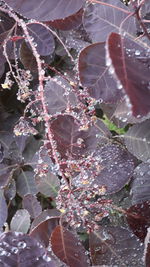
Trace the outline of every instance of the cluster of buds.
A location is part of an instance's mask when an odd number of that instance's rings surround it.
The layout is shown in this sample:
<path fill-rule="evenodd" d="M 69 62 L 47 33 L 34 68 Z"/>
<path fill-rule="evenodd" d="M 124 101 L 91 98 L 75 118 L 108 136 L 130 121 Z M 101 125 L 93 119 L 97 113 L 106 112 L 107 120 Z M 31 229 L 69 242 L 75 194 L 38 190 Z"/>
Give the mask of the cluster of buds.
<path fill-rule="evenodd" d="M 57 207 L 61 212 L 65 218 L 66 221 L 72 226 L 76 228 L 83 227 L 87 229 L 88 230 L 92 229 L 93 230 L 98 228 L 97 222 L 99 222 L 105 217 L 109 215 L 109 208 L 111 204 L 111 200 L 105 199 L 102 197 L 105 193 L 106 190 L 105 187 L 82 188 L 74 188 L 74 190 L 70 191 L 68 187 L 63 185 L 60 190 L 57 199 L 56 204 L 57 202 Z"/>
<path fill-rule="evenodd" d="M 29 121 L 23 117 L 22 116 L 17 124 L 14 128 L 14 134 L 17 136 L 24 135 L 24 136 L 32 134 L 33 135 L 39 134 L 38 133 L 38 132 L 33 126 L 31 122 L 32 121 Z"/>
<path fill-rule="evenodd" d="M 3 84 L 1 84 L 2 88 L 5 89 L 9 89 L 9 91 L 14 83 L 11 77 L 11 71 L 8 71 L 6 74 L 5 80 Z"/>
<path fill-rule="evenodd" d="M 32 76 L 30 71 L 29 70 L 19 69 L 18 70 L 18 74 L 17 78 L 18 88 L 17 99 L 22 102 L 25 102 L 27 100 L 31 93 L 31 89 L 29 89 L 30 83 L 31 79 L 32 81 Z"/>

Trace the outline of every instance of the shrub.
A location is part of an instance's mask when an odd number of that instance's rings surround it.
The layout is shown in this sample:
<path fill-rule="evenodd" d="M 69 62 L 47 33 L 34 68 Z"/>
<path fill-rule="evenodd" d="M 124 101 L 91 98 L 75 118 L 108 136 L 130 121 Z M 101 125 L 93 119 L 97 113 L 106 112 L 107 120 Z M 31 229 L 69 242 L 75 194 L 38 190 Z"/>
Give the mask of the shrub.
<path fill-rule="evenodd" d="M 119 0 L 75 0 L 42 0 L 36 1 L 6 0 L 0 2 L 1 23 L 0 28 L 0 61 L 1 65 L 0 76 L 1 81 L 0 102 L 0 223 L 1 230 L 0 241 L 0 258 L 1 266 L 68 266 L 73 267 L 102 266 L 150 266 L 150 248 L 149 243 L 150 233 L 150 133 L 150 80 L 149 76 L 150 60 L 150 20 L 150 4 L 148 0 L 137 0 L 123 3 Z"/>

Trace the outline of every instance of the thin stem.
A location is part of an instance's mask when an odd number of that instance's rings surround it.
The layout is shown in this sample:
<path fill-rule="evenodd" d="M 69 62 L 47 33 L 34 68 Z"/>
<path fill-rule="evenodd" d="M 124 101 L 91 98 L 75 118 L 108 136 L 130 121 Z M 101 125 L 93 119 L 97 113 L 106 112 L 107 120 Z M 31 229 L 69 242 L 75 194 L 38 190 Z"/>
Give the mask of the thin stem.
<path fill-rule="evenodd" d="M 10 16 L 11 13 L 11 17 L 21 26 L 24 33 L 26 39 L 29 43 L 32 49 L 32 51 L 37 63 L 38 73 L 39 86 L 38 91 L 39 91 L 39 95 L 42 105 L 44 116 L 45 128 L 46 126 L 48 140 L 50 143 L 50 144 L 52 151 L 52 155 L 60 171 L 61 171 L 61 169 L 55 146 L 53 139 L 53 136 L 50 128 L 50 124 L 49 119 L 47 107 L 45 102 L 44 91 L 44 77 L 45 71 L 43 70 L 42 63 L 40 59 L 40 55 L 38 53 L 33 41 L 32 40 L 30 36 L 25 22 L 21 19 L 19 19 L 19 17 L 8 8 L 9 9 L 6 9 L 2 7 L 0 7 L 0 10 L 6 13 Z M 70 186 L 67 179 L 63 173 L 62 171 L 62 177 L 68 186 Z"/>
<path fill-rule="evenodd" d="M 143 5 L 145 1 L 144 0 L 139 4 L 141 5 L 137 6 L 136 5 L 133 0 L 131 0 L 131 3 L 135 10 L 135 15 L 140 25 L 143 30 L 143 31 L 148 39 L 150 40 L 150 35 L 147 30 L 147 29 L 140 16 L 140 10 L 142 5 Z"/>
<path fill-rule="evenodd" d="M 96 3 L 106 6 L 108 6 L 121 11 L 127 14 L 131 14 L 129 13 L 131 12 L 124 9 L 110 4 L 103 2 L 102 2 L 98 0 L 87 0 L 91 3 Z"/>

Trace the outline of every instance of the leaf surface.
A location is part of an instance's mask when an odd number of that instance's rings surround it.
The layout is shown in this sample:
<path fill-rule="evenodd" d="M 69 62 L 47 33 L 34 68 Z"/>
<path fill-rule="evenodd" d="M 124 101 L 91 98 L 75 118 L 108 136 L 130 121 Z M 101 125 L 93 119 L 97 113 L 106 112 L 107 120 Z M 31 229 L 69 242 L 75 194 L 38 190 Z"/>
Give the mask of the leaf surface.
<path fill-rule="evenodd" d="M 72 91 L 71 91 L 72 89 L 70 85 L 66 80 L 61 77 L 57 76 L 46 83 L 45 88 L 45 96 L 48 106 L 48 110 L 51 115 L 55 114 L 55 113 L 59 114 L 58 113 L 63 111 L 70 107 L 70 104 L 73 108 L 75 106 L 77 102 L 76 97 Z"/>
<path fill-rule="evenodd" d="M 132 126 L 129 129 L 126 133 L 124 137 L 125 139 L 125 143 L 129 151 L 140 160 L 144 161 L 145 162 L 150 159 L 150 120 L 146 120 L 146 121 L 140 123 Z"/>
<path fill-rule="evenodd" d="M 106 40 L 108 36 L 111 32 L 119 32 L 121 23 L 125 20 L 125 21 L 122 25 L 122 30 L 129 34 L 136 33 L 136 27 L 133 16 L 127 19 L 125 18 L 128 16 L 129 10 L 121 1 L 115 0 L 105 0 L 98 4 L 99 3 L 89 4 L 88 6 L 85 10 L 83 18 L 83 24 L 86 31 L 89 35 L 93 42 L 101 42 L 106 41 Z"/>
<path fill-rule="evenodd" d="M 134 205 L 127 209 L 127 213 L 126 218 L 127 216 L 127 221 L 130 227 L 136 236 L 143 242 L 146 236 L 147 232 L 147 230 L 150 226 L 150 215 L 149 217 L 150 211 L 150 202 L 148 201 L 144 201 L 146 202 L 139 203 L 135 205 Z"/>
<path fill-rule="evenodd" d="M 111 33 L 108 38 L 106 47 L 107 59 L 107 65 L 109 65 L 113 74 L 123 87 L 125 92 L 127 96 L 127 102 L 129 106 L 132 110 L 134 116 L 143 116 L 150 112 L 150 103 L 149 98 L 150 100 L 149 77 L 150 72 L 149 69 L 149 65 L 150 61 L 148 55 L 148 50 L 140 44 L 131 39 L 124 37 L 116 33 Z"/>
<path fill-rule="evenodd" d="M 57 226 L 54 230 L 51 236 L 51 241 L 52 249 L 55 254 L 60 260 L 64 262 L 71 267 L 87 267 L 89 266 L 88 261 L 89 263 L 88 258 L 85 252 L 86 252 L 84 248 L 78 240 L 73 234 L 73 233 L 66 229 L 61 226 Z"/>
<path fill-rule="evenodd" d="M 96 148 L 98 140 L 95 135 L 99 133 L 99 130 L 94 126 L 92 126 L 85 130 L 80 130 L 79 126 L 73 117 L 69 115 L 59 115 L 56 120 L 55 120 L 51 123 L 51 127 L 53 134 L 55 142 L 56 140 L 57 145 L 57 149 L 61 156 L 66 158 L 70 153 L 71 157 L 78 158 L 92 151 Z"/>
<path fill-rule="evenodd" d="M 55 198 L 57 195 L 60 185 L 60 181 L 57 176 L 56 177 L 53 173 L 49 173 L 49 171 L 45 176 L 41 177 L 36 177 L 37 190 L 44 195 L 48 197 L 50 197 Z"/>
<path fill-rule="evenodd" d="M 6 221 L 8 214 L 8 209 L 5 197 L 4 198 L 4 193 L 2 189 L 0 189 L 0 227 L 1 229 Z"/>
<path fill-rule="evenodd" d="M 51 260 L 51 259 L 47 254 L 47 252 L 45 248 L 38 242 L 33 238 L 29 236 L 26 234 L 15 232 L 6 232 L 8 233 L 3 233 L 0 237 L 0 260 L 4 266 L 18 267 L 22 266 L 34 267 L 38 266 L 39 267 L 56 267 L 55 262 Z"/>
<path fill-rule="evenodd" d="M 112 103 L 117 101 L 121 97 L 122 93 L 117 87 L 117 84 L 113 77 L 109 75 L 109 69 L 106 65 L 105 58 L 106 57 L 105 52 L 105 43 L 96 43 L 89 46 L 82 50 L 79 56 L 79 75 L 82 85 L 88 88 L 90 96 L 96 99 L 97 100 L 103 101 L 107 103 Z"/>
<path fill-rule="evenodd" d="M 70 16 L 65 18 L 66 19 L 62 19 L 53 21 L 46 22 L 46 24 L 55 28 L 58 29 L 65 31 L 67 31 L 77 28 L 82 22 L 83 9 L 80 9 L 78 12 Z"/>
<path fill-rule="evenodd" d="M 33 19 L 41 21 L 47 21 L 51 20 L 62 19 L 67 17 L 77 12 L 83 5 L 85 1 L 86 0 L 75 0 L 77 1 L 71 0 L 57 0 L 57 2 L 54 0 L 39 0 L 37 5 L 37 1 L 35 0 L 30 1 L 30 0 L 23 1 L 21 0 L 6 0 L 5 2 L 9 5 L 17 12 L 30 19 Z"/>
<path fill-rule="evenodd" d="M 99 173 L 95 179 L 93 183 L 99 186 L 105 186 L 106 188 L 106 193 L 113 193 L 119 191 L 124 185 L 128 183 L 131 178 L 133 174 L 134 168 L 134 161 L 132 156 L 128 151 L 124 149 L 120 146 L 113 144 L 108 144 L 95 152 L 94 154 L 97 159 L 99 159 L 99 163 L 100 169 Z"/>
<path fill-rule="evenodd" d="M 22 204 L 23 204 L 23 208 L 27 210 L 29 213 L 31 217 L 31 218 L 35 218 L 36 217 L 42 212 L 42 208 L 36 197 L 30 194 L 24 196 Z"/>
<path fill-rule="evenodd" d="M 37 192 L 37 190 L 36 185 L 34 177 L 34 172 L 32 171 L 27 171 L 21 170 L 20 174 L 17 176 L 16 185 L 18 194 L 23 197 L 24 196 L 28 194 L 33 194 L 34 196 Z"/>
<path fill-rule="evenodd" d="M 19 209 L 21 210 L 17 210 L 17 211 L 13 217 L 11 221 L 10 226 L 11 230 L 14 231 L 18 232 L 27 233 L 30 226 L 30 215 L 28 211 L 24 209 Z"/>
<path fill-rule="evenodd" d="M 59 223 L 59 217 L 53 217 L 47 216 L 47 220 L 46 218 L 43 222 L 40 223 L 34 228 L 30 231 L 30 236 L 34 237 L 37 240 L 45 247 L 47 247 L 49 244 L 50 237 L 52 233 L 56 226 L 57 227 Z"/>
<path fill-rule="evenodd" d="M 143 261 L 142 260 L 143 250 L 143 246 L 135 235 L 132 234 L 132 232 L 124 228 L 118 226 L 118 227 L 107 226 L 105 227 L 101 227 L 101 230 L 97 232 L 93 233 L 90 234 L 89 240 L 91 257 L 92 257 L 92 263 L 96 265 L 109 266 L 120 266 L 124 267 L 131 266 L 144 267 Z"/>
<path fill-rule="evenodd" d="M 42 25 L 38 23 L 28 23 L 27 26 L 29 33 L 29 34 L 33 39 L 36 44 L 36 48 L 38 53 L 42 56 L 46 56 L 52 54 L 54 52 L 55 46 L 53 35 L 51 33 L 47 28 Z"/>
<path fill-rule="evenodd" d="M 149 163 L 141 163 L 135 168 L 133 176 L 133 181 L 131 185 L 132 203 L 133 205 L 144 202 L 148 200 L 150 200 L 150 167 Z"/>

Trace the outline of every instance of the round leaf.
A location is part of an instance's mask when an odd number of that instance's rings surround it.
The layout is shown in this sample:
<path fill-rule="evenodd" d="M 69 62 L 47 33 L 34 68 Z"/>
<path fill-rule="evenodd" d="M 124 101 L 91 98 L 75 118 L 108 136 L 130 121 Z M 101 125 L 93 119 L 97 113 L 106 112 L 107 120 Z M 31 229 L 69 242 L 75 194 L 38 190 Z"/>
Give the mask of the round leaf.
<path fill-rule="evenodd" d="M 36 197 L 30 194 L 26 195 L 23 199 L 23 203 L 22 201 L 23 207 L 23 208 L 27 210 L 32 218 L 34 218 L 38 216 L 42 211 L 42 208 Z"/>
<path fill-rule="evenodd" d="M 28 194 L 33 194 L 34 196 L 37 192 L 37 190 L 36 185 L 34 177 L 34 172 L 30 171 L 27 171 L 21 170 L 20 174 L 17 176 L 16 185 L 18 194 L 23 197 L 24 196 Z"/>
<path fill-rule="evenodd" d="M 117 85 L 113 78 L 109 75 L 105 60 L 105 43 L 97 43 L 89 46 L 82 50 L 79 56 L 79 75 L 82 85 L 88 88 L 90 96 L 98 100 L 106 102 L 116 102 L 121 97 L 122 93 L 119 89 L 118 91 Z"/>
<path fill-rule="evenodd" d="M 8 210 L 6 202 L 4 195 L 4 193 L 2 189 L 0 189 L 0 229 L 1 229 L 6 221 L 8 214 Z"/>
<path fill-rule="evenodd" d="M 11 221 L 10 226 L 11 230 L 14 231 L 20 232 L 27 233 L 30 226 L 30 215 L 28 211 L 24 209 L 19 209 L 21 210 L 17 210 L 17 211 L 13 217 Z"/>
<path fill-rule="evenodd" d="M 123 30 L 128 33 L 133 34 L 131 33 L 136 33 L 136 27 L 133 16 L 127 19 L 126 18 L 128 15 L 129 10 L 121 1 L 115 0 L 106 0 L 93 5 L 94 4 L 89 4 L 87 8 L 85 10 L 83 20 L 83 24 L 85 29 L 89 35 L 93 42 L 101 42 L 105 41 L 108 35 L 112 32 L 119 32 L 121 23 L 124 21 L 122 25 L 122 30 Z M 104 5 L 102 4 L 104 1 Z M 113 5 L 114 7 L 111 6 Z"/>
<path fill-rule="evenodd" d="M 33 229 L 30 232 L 30 236 L 34 237 L 36 240 L 40 242 L 43 246 L 47 247 L 49 244 L 49 240 L 52 233 L 55 228 L 59 223 L 59 217 L 52 217 L 44 221 L 39 224 Z M 48 215 L 47 217 L 49 217 Z"/>
<path fill-rule="evenodd" d="M 49 173 L 49 172 L 44 176 L 40 177 L 36 177 L 37 189 L 39 192 L 48 197 L 56 197 L 60 186 L 60 182 L 57 176 L 56 177 L 53 173 Z"/>
<path fill-rule="evenodd" d="M 98 139 L 97 137 L 96 139 L 96 134 L 98 134 L 101 132 L 94 126 L 92 126 L 85 130 L 81 130 L 80 128 L 73 117 L 69 115 L 60 115 L 51 123 L 51 127 L 53 135 L 57 145 L 57 149 L 61 156 L 65 158 L 67 157 L 67 154 L 70 154 L 72 157 L 77 158 L 84 156 L 88 153 L 92 151 L 97 147 Z"/>
<path fill-rule="evenodd" d="M 90 240 L 90 250 L 93 264 L 103 266 L 119 266 L 124 267 L 131 266 L 144 267 L 142 259 L 143 253 L 143 246 L 135 235 L 132 234 L 132 232 L 126 229 L 121 227 L 116 227 L 108 226 L 106 227 L 101 227 L 101 230 L 94 233 L 91 233 L 89 238 Z"/>
<path fill-rule="evenodd" d="M 145 162 L 149 159 L 150 159 L 150 120 L 147 120 L 143 122 L 132 126 L 129 129 L 125 135 L 125 142 L 128 150 L 135 156 L 139 159 Z"/>
<path fill-rule="evenodd" d="M 130 227 L 136 236 L 142 240 L 143 241 L 146 236 L 148 227 L 150 227 L 150 215 L 149 217 L 150 211 L 150 203 L 149 201 L 145 201 L 147 202 L 140 203 L 136 205 L 131 206 L 128 210 L 127 208 L 126 218 L 127 216 L 127 221 Z"/>
<path fill-rule="evenodd" d="M 18 266 L 39 267 L 56 267 L 55 263 L 51 259 L 48 255 L 46 249 L 42 247 L 42 245 L 33 238 L 25 234 L 20 233 L 16 232 L 6 232 L 8 233 L 3 233 L 0 237 L 0 265 L 3 266 L 20 267 Z"/>
<path fill-rule="evenodd" d="M 120 146 L 113 144 L 111 145 L 107 145 L 103 147 L 95 152 L 95 156 L 99 159 L 100 171 L 98 175 L 93 183 L 99 186 L 105 186 L 106 188 L 106 193 L 113 193 L 119 191 L 122 187 L 123 189 L 124 185 L 128 183 L 130 178 L 132 177 L 134 169 L 134 163 L 132 155 L 126 150 L 124 149 Z"/>
<path fill-rule="evenodd" d="M 78 240 L 74 235 L 73 233 L 66 229 L 61 226 L 57 226 L 54 230 L 51 236 L 51 240 L 52 250 L 59 259 L 64 262 L 71 267 L 88 267 L 89 265 L 89 260 L 86 254 L 86 252 L 84 248 Z"/>
<path fill-rule="evenodd" d="M 28 27 L 29 34 L 33 39 L 36 44 L 36 48 L 38 53 L 42 56 L 46 56 L 52 54 L 54 51 L 55 47 L 53 35 L 51 33 L 47 28 L 42 25 L 38 23 L 30 23 L 28 24 L 27 25 L 27 29 Z"/>
<path fill-rule="evenodd" d="M 28 0 L 24 1 L 20 0 L 5 0 L 6 3 L 11 6 L 14 10 L 15 11 L 30 19 L 33 19 L 41 21 L 47 21 L 51 20 L 62 19 L 67 17 L 77 12 L 83 5 L 85 1 L 86 0 L 75 0 L 77 1 L 71 0 L 57 0 L 57 4 L 55 0 L 38 0 L 38 5 L 36 0 Z"/>
<path fill-rule="evenodd" d="M 150 200 L 150 165 L 147 163 L 142 163 L 138 165 L 134 171 L 133 178 L 134 178 L 131 186 L 132 200 L 132 204 L 135 205 L 135 204 L 144 202 L 148 200 Z"/>
<path fill-rule="evenodd" d="M 150 100 L 149 79 L 149 65 L 150 61 L 147 56 L 149 50 L 145 48 L 143 42 L 142 44 L 137 42 L 133 39 L 124 37 L 116 33 L 111 33 L 107 41 L 106 49 L 107 57 L 107 64 L 110 68 L 110 72 L 114 75 L 118 82 L 124 89 L 127 96 L 127 101 L 128 105 L 132 110 L 134 116 L 143 116 L 147 115 L 150 111 L 150 103 L 149 98 Z"/>

